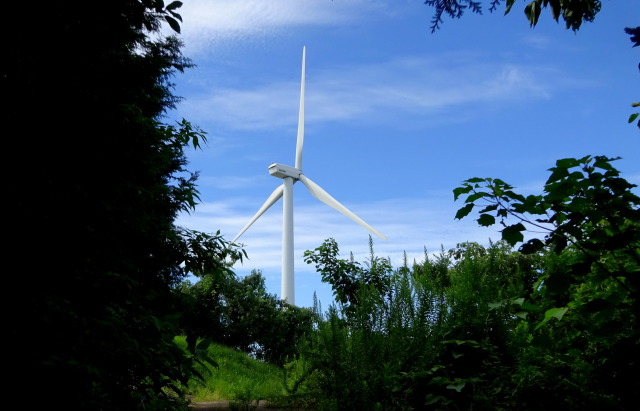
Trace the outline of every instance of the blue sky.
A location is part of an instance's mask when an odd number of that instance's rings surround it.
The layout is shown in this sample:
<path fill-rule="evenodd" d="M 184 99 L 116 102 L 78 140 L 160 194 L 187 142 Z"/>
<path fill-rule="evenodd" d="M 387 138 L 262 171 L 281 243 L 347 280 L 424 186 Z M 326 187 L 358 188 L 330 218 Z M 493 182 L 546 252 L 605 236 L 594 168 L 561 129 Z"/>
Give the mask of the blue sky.
<path fill-rule="evenodd" d="M 177 224 L 209 233 L 219 231 L 231 241 L 282 181 L 267 174 L 270 163 L 294 164 L 298 114 L 302 50 L 306 46 L 306 72 L 304 174 L 389 239 L 384 241 L 374 237 L 374 252 L 400 266 L 405 252 L 410 262 L 423 260 L 425 250 L 435 252 L 469 240 L 485 244 L 500 237 L 498 228 L 480 228 L 471 216 L 459 221 L 453 218 L 462 204 L 453 200 L 452 190 L 470 177 L 500 177 L 524 193 L 539 193 L 556 159 L 589 155 L 622 156 L 617 166 L 627 180 L 640 185 L 640 134 L 637 126 L 626 123 L 640 94 L 640 48 L 634 48 L 623 28 L 640 25 L 640 2 L 636 0 L 603 1 L 602 11 L 576 33 L 551 19 L 550 10 L 543 10 L 538 26 L 531 29 L 522 11 L 526 3 L 518 0 L 509 15 L 503 16 L 504 4 L 495 12 L 479 16 L 469 13 L 456 21 L 445 17 L 440 30 L 430 33 L 433 10 L 420 0 L 187 0 L 181 8 L 183 51 L 197 66 L 175 77 L 175 94 L 184 98 L 169 119 L 185 118 L 207 131 L 208 143 L 202 150 L 189 152 L 189 170 L 200 172 L 199 186 L 202 201 L 191 214 L 179 217 Z M 304 251 L 317 248 L 327 237 L 336 239 L 343 259 L 351 253 L 361 262 L 369 255 L 369 232 L 311 195 L 300 182 L 294 186 L 295 294 L 297 306 L 312 306 L 314 291 L 325 308 L 333 301 L 330 288 L 302 258 Z M 268 292 L 280 296 L 282 201 L 277 202 L 239 238 L 250 258 L 233 268 L 240 277 L 258 268 L 265 275 Z"/>

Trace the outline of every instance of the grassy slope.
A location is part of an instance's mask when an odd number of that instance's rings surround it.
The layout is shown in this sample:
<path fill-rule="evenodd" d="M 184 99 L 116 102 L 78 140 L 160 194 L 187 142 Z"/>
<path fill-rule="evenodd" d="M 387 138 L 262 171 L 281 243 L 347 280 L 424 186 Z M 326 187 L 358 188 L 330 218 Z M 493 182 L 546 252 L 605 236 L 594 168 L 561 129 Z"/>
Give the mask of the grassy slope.
<path fill-rule="evenodd" d="M 187 392 L 194 402 L 201 402 L 225 400 L 250 401 L 279 398 L 286 394 L 283 385 L 282 369 L 274 365 L 258 361 L 239 351 L 213 343 L 209 348 L 209 356 L 218 363 L 218 368 L 208 367 L 199 370 L 206 379 L 204 383 L 200 381 L 192 381 L 189 385 Z M 185 348 L 186 344 L 183 338 L 178 337 L 176 341 Z"/>

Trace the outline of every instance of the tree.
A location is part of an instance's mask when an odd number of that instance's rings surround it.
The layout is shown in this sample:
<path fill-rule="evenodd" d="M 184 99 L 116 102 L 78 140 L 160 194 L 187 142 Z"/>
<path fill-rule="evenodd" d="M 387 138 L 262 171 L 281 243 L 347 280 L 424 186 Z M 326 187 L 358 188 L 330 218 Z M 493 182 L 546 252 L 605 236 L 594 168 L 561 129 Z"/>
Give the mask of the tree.
<path fill-rule="evenodd" d="M 199 275 L 200 279 L 195 285 L 185 281 L 179 288 L 189 302 L 188 322 L 183 323 L 191 336 L 204 338 L 244 352 L 258 359 L 280 365 L 297 353 L 299 339 L 311 329 L 312 313 L 309 309 L 292 306 L 281 300 L 275 295 L 267 293 L 264 278 L 260 271 L 253 271 L 250 275 L 240 278 L 229 270 L 225 274 L 218 271 L 210 271 Z"/>
<path fill-rule="evenodd" d="M 179 30 L 179 0 L 166 5 L 162 0 L 121 0 L 105 2 L 70 1 L 37 3 L 9 2 L 4 10 L 17 24 L 3 24 L 2 32 L 5 43 L 0 79 L 5 106 L 3 124 L 13 126 L 14 133 L 5 139 L 5 152 L 12 158 L 11 167 L 5 167 L 5 190 L 10 217 L 4 227 L 8 237 L 5 254 L 11 256 L 5 269 L 10 293 L 6 341 L 11 345 L 10 390 L 18 399 L 38 397 L 54 409 L 184 409 L 184 401 L 172 389 L 172 381 L 189 378 L 190 357 L 173 343 L 183 303 L 173 289 L 185 276 L 184 264 L 193 265 L 223 256 L 191 246 L 194 234 L 173 225 L 178 212 L 191 210 L 199 199 L 195 184 L 197 174 L 186 171 L 185 146 L 204 143 L 206 134 L 185 120 L 174 124 L 164 124 L 165 113 L 180 100 L 172 94 L 171 76 L 194 65 L 180 54 L 181 43 L 176 36 L 159 36 L 162 23 Z"/>
<path fill-rule="evenodd" d="M 339 254 L 339 248 L 337 242 L 332 238 L 325 240 L 321 246 L 312 251 L 308 250 L 304 252 L 304 261 L 308 264 L 315 263 L 317 271 L 321 274 L 322 281 L 330 284 L 333 290 L 333 294 L 339 304 L 346 306 L 353 306 L 358 305 L 359 293 L 362 288 L 374 287 L 379 295 L 383 296 L 389 291 L 389 276 L 392 271 L 391 263 L 386 259 L 376 257 L 373 251 L 373 241 L 369 235 L 370 258 L 367 262 L 367 267 L 363 268 L 359 262 L 354 261 L 353 256 L 348 260 L 337 258 Z"/>
<path fill-rule="evenodd" d="M 565 407 L 576 409 L 627 409 L 633 406 L 640 385 L 636 377 L 640 364 L 638 353 L 640 345 L 640 198 L 632 190 L 637 187 L 623 179 L 611 163 L 617 159 L 600 156 L 588 156 L 578 159 L 568 158 L 557 161 L 544 187 L 544 194 L 524 196 L 515 192 L 513 187 L 501 180 L 489 178 L 471 178 L 453 191 L 455 199 L 466 196 L 465 205 L 459 209 L 456 218 L 463 218 L 479 206 L 477 222 L 483 226 L 502 225 L 502 239 L 513 245 L 521 243 L 520 251 L 525 254 L 546 253 L 546 264 L 523 308 L 529 315 L 528 322 L 521 328 L 530 343 L 522 352 L 518 377 L 521 381 L 516 392 L 520 403 L 529 408 L 544 409 L 563 400 Z M 528 230 L 545 233 L 542 239 L 534 236 L 525 242 L 523 232 Z"/>
<path fill-rule="evenodd" d="M 593 271 L 597 272 L 596 281 L 614 280 L 636 299 L 640 288 L 640 207 L 640 198 L 632 190 L 637 186 L 624 180 L 611 163 L 618 159 L 601 156 L 587 156 L 579 159 L 570 158 L 558 160 L 553 168 L 544 188 L 545 194 L 524 196 L 513 191 L 513 187 L 499 179 L 487 178 L 474 178 L 466 180 L 461 187 L 454 189 L 454 199 L 466 194 L 465 204 L 456 214 L 457 220 L 466 216 L 477 206 L 476 201 L 487 201 L 480 205 L 478 223 L 483 226 L 490 226 L 498 222 L 504 227 L 501 232 L 503 240 L 512 245 L 525 241 L 523 233 L 529 227 L 546 233 L 544 240 L 534 237 L 523 243 L 519 250 L 525 253 L 534 253 L 547 247 L 558 253 L 571 246 L 578 252 L 570 268 L 579 282 L 587 274 Z M 507 224 L 508 217 L 517 220 L 512 224 Z M 552 277 L 547 282 L 554 282 Z"/>
<path fill-rule="evenodd" d="M 566 24 L 566 28 L 576 31 L 580 28 L 583 22 L 592 22 L 601 8 L 601 0 L 532 0 L 524 7 L 524 14 L 532 27 L 536 25 L 543 9 L 548 7 L 551 11 L 553 19 L 558 21 L 561 15 Z M 474 13 L 482 14 L 482 0 L 425 0 L 425 4 L 435 8 L 435 14 L 432 20 L 431 31 L 433 32 L 439 28 L 443 21 L 442 17 L 444 13 L 452 18 L 458 18 L 462 17 L 465 11 L 469 10 Z M 496 11 L 502 0 L 488 0 L 490 13 Z M 517 0 L 505 0 L 505 15 L 509 13 Z"/>

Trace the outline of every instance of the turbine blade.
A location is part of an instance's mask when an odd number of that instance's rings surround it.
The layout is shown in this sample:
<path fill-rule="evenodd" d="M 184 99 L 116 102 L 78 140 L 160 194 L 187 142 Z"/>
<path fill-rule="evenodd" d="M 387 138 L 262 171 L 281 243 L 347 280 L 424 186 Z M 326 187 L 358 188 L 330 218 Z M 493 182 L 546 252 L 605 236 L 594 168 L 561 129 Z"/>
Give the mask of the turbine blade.
<path fill-rule="evenodd" d="M 235 243 L 238 238 L 268 209 L 278 200 L 283 196 L 284 185 L 281 185 L 275 189 L 262 206 L 254 216 L 244 227 L 236 236 L 230 243 Z"/>
<path fill-rule="evenodd" d="M 307 46 L 303 47 L 302 66 L 301 82 L 300 101 L 299 112 L 298 127 L 296 148 L 295 167 L 300 170 L 302 170 L 302 153 L 304 138 L 304 105 L 305 83 L 305 67 L 306 47 Z"/>
<path fill-rule="evenodd" d="M 380 233 L 357 216 L 336 200 L 318 185 L 305 176 L 301 174 L 299 179 L 307 188 L 314 197 L 319 200 L 335 209 L 351 219 L 372 233 L 384 240 L 388 239 Z"/>

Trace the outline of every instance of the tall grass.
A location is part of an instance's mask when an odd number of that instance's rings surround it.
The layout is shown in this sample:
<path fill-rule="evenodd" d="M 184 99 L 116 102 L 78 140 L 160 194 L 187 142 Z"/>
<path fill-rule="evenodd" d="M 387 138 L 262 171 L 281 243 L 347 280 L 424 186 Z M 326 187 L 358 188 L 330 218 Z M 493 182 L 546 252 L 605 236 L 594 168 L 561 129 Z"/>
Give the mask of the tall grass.
<path fill-rule="evenodd" d="M 498 387 L 506 377 L 502 372 L 508 354 L 497 350 L 506 344 L 507 332 L 518 320 L 497 309 L 491 309 L 491 303 L 523 295 L 524 287 L 517 256 L 502 244 L 493 244 L 487 249 L 478 245 L 465 243 L 432 259 L 425 255 L 425 261 L 412 267 L 400 267 L 391 275 L 389 291 L 381 294 L 375 287 L 362 286 L 350 306 L 332 305 L 326 313 L 317 312 L 315 330 L 307 340 L 307 346 L 302 349 L 302 359 L 314 370 L 302 386 L 318 392 L 318 410 L 345 410 L 468 409 L 473 405 L 491 410 L 491 400 L 488 390 Z M 532 265 L 525 264 L 527 275 Z"/>

